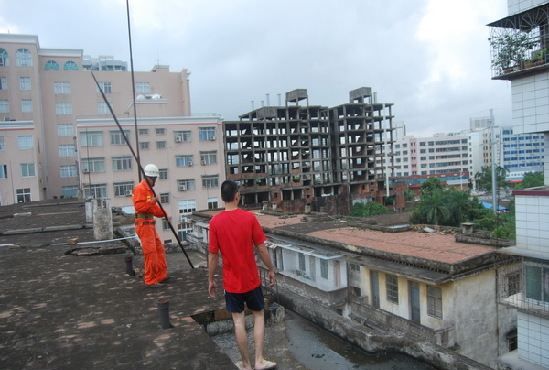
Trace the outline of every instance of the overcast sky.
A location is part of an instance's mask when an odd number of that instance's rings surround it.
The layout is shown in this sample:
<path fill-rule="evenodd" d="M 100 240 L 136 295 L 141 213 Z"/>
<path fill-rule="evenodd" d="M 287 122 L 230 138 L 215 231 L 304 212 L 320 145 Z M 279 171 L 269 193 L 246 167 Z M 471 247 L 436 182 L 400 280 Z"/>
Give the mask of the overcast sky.
<path fill-rule="evenodd" d="M 348 101 L 348 91 L 363 86 L 370 86 L 378 95 L 378 101 L 394 103 L 395 122 L 406 124 L 408 134 L 423 135 L 467 129 L 470 117 L 488 116 L 491 107 L 499 125 L 510 124 L 510 85 L 506 81 L 491 81 L 488 23 L 507 15 L 507 0 L 299 0 L 147 0 L 130 0 L 130 9 L 135 70 L 150 70 L 157 62 L 170 65 L 171 70 L 190 69 L 191 107 L 193 114 L 220 113 L 226 119 L 234 119 L 251 109 L 253 99 L 256 109 L 270 92 L 270 104 L 278 104 L 278 95 L 300 87 L 308 90 L 309 104 L 334 106 Z M 129 54 L 125 0 L 0 0 L 0 32 L 38 35 L 41 48 L 76 48 L 91 56 L 110 55 L 129 62 Z"/>

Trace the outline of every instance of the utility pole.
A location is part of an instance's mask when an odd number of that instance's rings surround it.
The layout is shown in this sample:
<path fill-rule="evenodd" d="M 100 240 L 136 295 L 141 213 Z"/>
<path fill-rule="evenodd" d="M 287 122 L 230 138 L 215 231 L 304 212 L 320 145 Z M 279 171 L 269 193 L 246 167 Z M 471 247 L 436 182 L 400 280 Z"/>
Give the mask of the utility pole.
<path fill-rule="evenodd" d="M 490 134 L 491 148 L 491 154 L 492 152 L 491 158 L 492 180 L 492 206 L 494 214 L 497 214 L 497 204 L 496 191 L 497 187 L 496 168 L 496 147 L 497 141 L 494 136 L 495 135 L 494 130 L 495 123 L 494 120 L 493 109 L 490 109 L 491 130 Z"/>

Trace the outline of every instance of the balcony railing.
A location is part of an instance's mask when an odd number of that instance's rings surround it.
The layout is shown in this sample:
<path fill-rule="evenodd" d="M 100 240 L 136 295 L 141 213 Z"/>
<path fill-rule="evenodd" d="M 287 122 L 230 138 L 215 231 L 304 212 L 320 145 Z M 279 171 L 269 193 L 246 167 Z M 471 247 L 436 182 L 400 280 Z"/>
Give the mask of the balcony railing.
<path fill-rule="evenodd" d="M 510 16 L 489 24 L 491 28 L 490 36 L 492 79 L 499 79 L 510 80 L 543 70 L 549 69 L 549 3 L 515 15 Z"/>

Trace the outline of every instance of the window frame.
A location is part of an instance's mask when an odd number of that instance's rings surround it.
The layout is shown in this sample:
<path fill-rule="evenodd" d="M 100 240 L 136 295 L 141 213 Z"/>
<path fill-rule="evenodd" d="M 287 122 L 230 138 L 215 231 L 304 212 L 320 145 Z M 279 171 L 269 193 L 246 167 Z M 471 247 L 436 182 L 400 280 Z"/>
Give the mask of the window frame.
<path fill-rule="evenodd" d="M 22 67 L 24 68 L 33 66 L 33 61 L 32 54 L 28 49 L 24 48 L 20 48 L 16 50 L 16 67 Z"/>
<path fill-rule="evenodd" d="M 28 177 L 36 177 L 36 170 L 34 161 L 29 163 L 20 163 L 20 175 L 25 178 Z"/>
<path fill-rule="evenodd" d="M 115 156 L 117 157 L 112 157 L 112 171 L 114 172 L 118 172 L 131 171 L 133 166 L 132 156 Z"/>
<path fill-rule="evenodd" d="M 61 158 L 72 158 L 76 156 L 76 148 L 74 144 L 59 144 L 58 147 L 58 156 Z"/>
<path fill-rule="evenodd" d="M 385 276 L 386 293 L 386 297 L 387 301 L 397 304 L 399 303 L 399 296 L 398 277 L 395 275 L 386 273 Z"/>
<path fill-rule="evenodd" d="M 113 182 L 113 191 L 114 197 L 127 197 L 133 194 L 132 193 L 132 192 L 135 185 L 133 181 L 124 181 L 120 182 Z"/>
<path fill-rule="evenodd" d="M 34 147 L 34 139 L 32 135 L 19 135 L 16 137 L 17 147 L 20 150 L 26 150 L 33 149 Z"/>
<path fill-rule="evenodd" d="M 439 319 L 443 320 L 442 292 L 442 288 L 438 287 L 434 287 L 427 285 L 426 293 L 427 297 L 427 315 Z"/>

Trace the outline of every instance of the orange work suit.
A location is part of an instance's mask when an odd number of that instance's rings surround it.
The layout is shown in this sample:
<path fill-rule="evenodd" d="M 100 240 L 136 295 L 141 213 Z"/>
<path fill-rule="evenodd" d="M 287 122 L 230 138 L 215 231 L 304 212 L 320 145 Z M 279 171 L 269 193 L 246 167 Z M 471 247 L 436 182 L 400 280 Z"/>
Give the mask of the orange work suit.
<path fill-rule="evenodd" d="M 156 230 L 154 216 L 161 218 L 164 217 L 164 213 L 154 198 L 154 194 L 144 178 L 133 190 L 133 199 L 135 211 L 135 225 L 136 233 L 140 239 L 144 257 L 144 283 L 149 286 L 156 284 L 168 278 L 165 249 L 163 244 L 160 240 Z"/>

